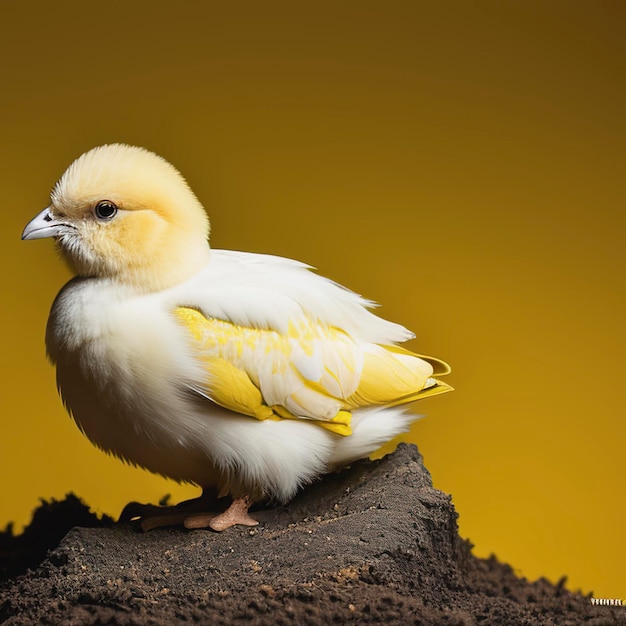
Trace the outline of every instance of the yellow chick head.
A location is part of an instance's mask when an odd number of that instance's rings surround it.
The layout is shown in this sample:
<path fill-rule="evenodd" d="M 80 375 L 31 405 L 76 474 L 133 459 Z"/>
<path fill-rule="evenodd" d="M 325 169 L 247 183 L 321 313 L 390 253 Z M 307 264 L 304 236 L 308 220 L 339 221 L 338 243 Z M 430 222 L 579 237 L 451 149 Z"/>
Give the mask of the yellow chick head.
<path fill-rule="evenodd" d="M 147 291 L 167 288 L 188 278 L 208 263 L 209 221 L 204 209 L 179 172 L 161 157 L 142 148 L 119 144 L 111 144 L 91 149 L 72 163 L 55 186 L 51 194 L 51 204 L 27 225 L 22 235 L 22 239 L 54 238 L 60 251 L 78 275 L 108 278 Z"/>

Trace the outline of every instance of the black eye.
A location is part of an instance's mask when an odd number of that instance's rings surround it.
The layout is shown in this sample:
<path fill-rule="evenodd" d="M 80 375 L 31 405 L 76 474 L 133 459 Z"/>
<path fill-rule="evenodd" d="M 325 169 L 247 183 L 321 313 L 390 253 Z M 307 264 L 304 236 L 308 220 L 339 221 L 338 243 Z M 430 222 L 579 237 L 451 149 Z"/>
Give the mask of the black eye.
<path fill-rule="evenodd" d="M 118 208 L 115 203 L 107 200 L 103 200 L 98 202 L 94 210 L 95 216 L 100 220 L 105 221 L 109 221 L 117 214 Z"/>

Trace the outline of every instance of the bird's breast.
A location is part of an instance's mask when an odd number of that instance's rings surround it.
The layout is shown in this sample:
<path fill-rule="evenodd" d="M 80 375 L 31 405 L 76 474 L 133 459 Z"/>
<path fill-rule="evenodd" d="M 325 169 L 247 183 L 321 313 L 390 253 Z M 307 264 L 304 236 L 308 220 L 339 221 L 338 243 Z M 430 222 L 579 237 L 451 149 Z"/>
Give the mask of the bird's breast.
<path fill-rule="evenodd" d="M 97 446 L 126 460 L 167 476 L 187 480 L 197 480 L 197 472 L 191 465 L 207 465 L 206 456 L 196 452 L 197 424 L 182 391 L 184 385 L 198 375 L 198 366 L 186 348 L 183 332 L 167 308 L 159 303 L 158 298 L 134 295 L 102 281 L 72 280 L 61 292 L 53 305 L 48 323 L 46 340 L 48 352 L 57 369 L 57 381 L 64 403 L 83 432 Z"/>
<path fill-rule="evenodd" d="M 53 305 L 47 327 L 46 344 L 51 359 L 58 367 L 70 363 L 79 369 L 81 378 L 90 379 L 93 384 L 108 390 L 112 387 L 118 392 L 138 381 L 142 388 L 157 383 L 161 385 L 172 379 L 184 380 L 185 374 L 180 371 L 194 363 L 185 348 L 183 332 L 168 309 L 152 296 L 137 295 L 108 282 L 89 279 L 72 281 L 62 290 Z"/>

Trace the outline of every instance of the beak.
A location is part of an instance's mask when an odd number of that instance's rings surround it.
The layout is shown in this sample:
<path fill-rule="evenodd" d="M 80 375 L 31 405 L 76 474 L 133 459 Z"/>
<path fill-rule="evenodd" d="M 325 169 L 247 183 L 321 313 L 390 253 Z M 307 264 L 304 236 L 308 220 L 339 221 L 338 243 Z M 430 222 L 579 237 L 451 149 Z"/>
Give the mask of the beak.
<path fill-rule="evenodd" d="M 22 234 L 22 240 L 31 240 L 57 236 L 62 225 L 52 216 L 49 207 L 45 209 L 27 224 Z"/>

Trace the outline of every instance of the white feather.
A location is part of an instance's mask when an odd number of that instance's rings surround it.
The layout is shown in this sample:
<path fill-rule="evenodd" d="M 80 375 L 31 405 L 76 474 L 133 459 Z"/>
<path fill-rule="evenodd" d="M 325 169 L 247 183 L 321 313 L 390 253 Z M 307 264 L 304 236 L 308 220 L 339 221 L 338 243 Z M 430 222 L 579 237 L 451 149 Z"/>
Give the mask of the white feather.
<path fill-rule="evenodd" d="M 208 266 L 189 280 L 168 290 L 173 302 L 199 307 L 205 315 L 231 321 L 239 325 L 273 329 L 286 334 L 289 323 L 303 319 L 306 313 L 319 321 L 342 329 L 355 339 L 373 343 L 392 344 L 409 340 L 415 335 L 402 326 L 380 318 L 367 310 L 373 303 L 332 281 L 310 271 L 309 265 L 276 256 L 213 249 Z"/>
<path fill-rule="evenodd" d="M 405 402 L 422 389 L 423 379 L 433 374 L 431 363 L 388 347 L 414 337 L 405 327 L 380 318 L 368 310 L 375 304 L 315 273 L 305 264 L 274 256 L 209 249 L 209 223 L 200 203 L 177 170 L 160 157 L 142 149 L 116 144 L 86 152 L 68 169 L 52 192 L 51 205 L 25 227 L 23 239 L 51 236 L 79 274 L 62 289 L 52 307 L 46 335 L 47 350 L 56 367 L 58 385 L 65 404 L 80 428 L 94 444 L 130 463 L 174 479 L 218 488 L 234 496 L 271 497 L 286 501 L 303 484 L 334 467 L 367 455 L 404 429 L 416 417 L 396 408 L 355 408 L 352 414 L 352 435 L 340 436 L 314 422 L 347 416 L 346 410 L 368 403 Z M 243 414 L 235 397 L 229 410 L 217 404 L 218 388 L 211 372 L 193 340 L 193 331 L 176 318 L 179 306 L 201 312 L 209 320 L 220 320 L 242 335 L 244 329 L 256 329 L 252 347 L 231 342 L 212 360 L 242 386 L 227 387 L 226 395 L 243 388 L 242 397 L 262 398 L 261 413 Z M 298 419 L 264 419 L 276 406 L 285 408 Z M 103 217 L 97 210 L 102 200 L 115 204 L 113 215 Z"/>
<path fill-rule="evenodd" d="M 170 313 L 175 306 L 198 307 L 207 315 L 257 327 L 287 329 L 290 321 L 312 314 L 325 323 L 348 330 L 363 340 L 389 342 L 406 337 L 408 332 L 365 311 L 365 300 L 310 272 L 303 264 L 269 256 L 213 251 L 209 267 L 186 282 L 166 291 L 145 295 L 106 279 L 74 279 L 62 290 L 54 304 L 48 326 L 47 345 L 51 359 L 56 363 L 58 382 L 65 403 L 82 430 L 99 447 L 131 463 L 177 480 L 217 486 L 229 492 L 263 494 L 283 500 L 292 497 L 298 487 L 338 464 L 365 456 L 402 430 L 413 417 L 397 409 L 354 412 L 352 436 L 341 438 L 311 423 L 288 420 L 262 422 L 235 414 L 184 392 L 185 388 L 202 386 L 205 374 L 187 348 L 187 336 Z M 267 381 L 259 381 L 273 403 L 293 390 L 290 382 L 281 390 L 283 378 L 266 373 Z M 327 407 L 317 409 L 332 418 L 339 408 L 330 401 Z M 286 405 L 294 413 L 308 412 L 302 406 Z"/>

